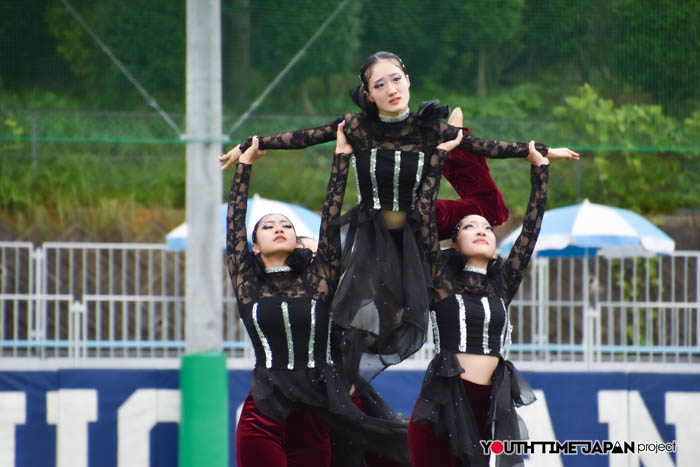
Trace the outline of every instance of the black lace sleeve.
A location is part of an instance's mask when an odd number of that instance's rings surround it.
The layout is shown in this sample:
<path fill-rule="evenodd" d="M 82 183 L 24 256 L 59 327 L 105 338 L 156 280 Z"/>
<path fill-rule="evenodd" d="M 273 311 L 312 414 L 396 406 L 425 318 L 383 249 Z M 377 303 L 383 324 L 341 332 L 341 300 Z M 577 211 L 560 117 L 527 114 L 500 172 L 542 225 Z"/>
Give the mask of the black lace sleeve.
<path fill-rule="evenodd" d="M 436 221 L 435 206 L 437 200 L 444 163 L 449 153 L 438 148 L 430 158 L 428 167 L 421 185 L 420 195 L 416 202 L 416 210 L 420 217 L 420 224 L 419 233 L 427 262 L 430 268 L 436 290 L 445 289 L 443 282 L 445 278 L 440 274 L 444 269 L 440 263 L 441 256 L 438 230 Z"/>
<path fill-rule="evenodd" d="M 248 191 L 252 169 L 252 165 L 238 162 L 230 191 L 227 216 L 227 260 L 228 270 L 237 299 L 243 303 L 249 303 L 253 298 L 251 291 L 254 274 L 252 256 L 248 248 L 247 233 L 245 224 L 246 218 Z"/>
<path fill-rule="evenodd" d="M 509 304 L 516 292 L 522 280 L 524 272 L 528 264 L 536 243 L 539 234 L 546 205 L 546 200 L 548 181 L 548 164 L 537 167 L 533 165 L 531 169 L 531 193 L 521 232 L 516 240 L 508 257 L 503 264 L 499 273 L 500 284 L 505 295 L 501 297 Z"/>
<path fill-rule="evenodd" d="M 507 158 L 525 158 L 529 153 L 528 143 L 514 143 L 495 140 L 484 140 L 465 133 L 459 147 L 466 150 L 491 158 L 496 158 L 500 159 Z M 439 138 L 440 142 L 451 140 L 455 138 L 459 129 L 444 122 L 440 122 L 439 132 L 440 136 Z M 549 147 L 543 144 L 535 143 L 536 149 L 546 157 Z"/>
<path fill-rule="evenodd" d="M 332 296 L 336 289 L 340 274 L 341 262 L 341 236 L 339 227 L 331 222 L 340 215 L 347 181 L 351 155 L 339 153 L 334 156 L 323 209 L 319 237 L 318 247 L 310 269 L 312 276 L 310 282 L 316 286 L 316 299 L 320 300 Z"/>
<path fill-rule="evenodd" d="M 286 132 L 280 133 L 274 135 L 259 137 L 259 147 L 261 150 L 274 149 L 300 149 L 334 140 L 336 137 L 337 126 L 341 121 L 350 119 L 350 114 L 340 117 L 329 124 L 317 127 Z M 252 145 L 252 136 L 241 142 L 240 148 L 242 153 Z"/>

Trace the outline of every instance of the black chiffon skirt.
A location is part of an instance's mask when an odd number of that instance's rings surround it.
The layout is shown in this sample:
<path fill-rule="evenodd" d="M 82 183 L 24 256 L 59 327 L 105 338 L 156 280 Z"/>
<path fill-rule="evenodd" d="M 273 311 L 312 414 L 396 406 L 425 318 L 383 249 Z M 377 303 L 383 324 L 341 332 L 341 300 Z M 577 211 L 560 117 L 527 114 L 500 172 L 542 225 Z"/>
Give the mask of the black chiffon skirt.
<path fill-rule="evenodd" d="M 484 456 L 480 442 L 480 433 L 468 397 L 465 392 L 460 375 L 464 372 L 454 353 L 441 352 L 431 362 L 426 372 L 421 391 L 413 412 L 412 423 L 429 423 L 434 425 L 436 438 L 449 441 L 451 453 L 465 465 L 487 467 L 488 462 Z M 535 399 L 532 389 L 523 376 L 510 361 L 501 360 L 493 375 L 490 406 L 487 420 L 492 429 L 492 440 L 524 440 L 528 438 L 527 429 L 522 419 L 514 408 L 533 403 Z M 498 466 L 514 466 L 523 465 L 522 456 L 502 454 L 496 457 Z"/>
<path fill-rule="evenodd" d="M 362 204 L 353 208 L 335 222 L 349 225 L 343 252 L 343 272 L 331 306 L 331 316 L 333 323 L 343 329 L 346 337 L 342 347 L 344 373 L 350 383 L 358 376 L 369 382 L 388 366 L 399 363 L 420 349 L 425 341 L 428 320 L 429 298 L 432 281 L 418 238 L 419 221 L 415 212 L 408 215 L 405 227 L 397 235 L 392 235 L 379 211 Z M 345 369 L 354 369 L 355 374 L 346 373 Z"/>
<path fill-rule="evenodd" d="M 366 413 L 360 410 L 353 402 L 349 392 L 349 386 L 334 365 L 326 365 L 319 368 L 296 370 L 277 370 L 257 367 L 253 370 L 251 392 L 257 408 L 265 415 L 279 422 L 284 422 L 291 412 L 305 406 L 311 408 L 314 415 L 328 426 L 334 443 L 344 447 L 351 446 L 356 456 L 337 456 L 334 467 L 364 467 L 363 453 L 369 451 L 380 457 L 399 463 L 409 463 L 407 437 L 407 419 L 394 411 L 370 388 L 363 388 L 369 395 Z"/>

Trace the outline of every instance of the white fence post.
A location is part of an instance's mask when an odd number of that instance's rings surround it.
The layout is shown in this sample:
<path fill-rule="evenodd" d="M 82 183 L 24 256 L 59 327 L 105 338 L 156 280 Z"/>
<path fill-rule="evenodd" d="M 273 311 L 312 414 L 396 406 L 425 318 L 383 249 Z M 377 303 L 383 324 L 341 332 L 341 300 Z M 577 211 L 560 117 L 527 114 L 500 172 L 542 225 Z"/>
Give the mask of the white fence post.
<path fill-rule="evenodd" d="M 86 349 L 85 345 L 86 331 L 86 321 L 85 316 L 86 307 L 82 302 L 76 301 L 72 301 L 70 306 L 69 341 L 69 357 L 75 360 L 86 357 Z"/>

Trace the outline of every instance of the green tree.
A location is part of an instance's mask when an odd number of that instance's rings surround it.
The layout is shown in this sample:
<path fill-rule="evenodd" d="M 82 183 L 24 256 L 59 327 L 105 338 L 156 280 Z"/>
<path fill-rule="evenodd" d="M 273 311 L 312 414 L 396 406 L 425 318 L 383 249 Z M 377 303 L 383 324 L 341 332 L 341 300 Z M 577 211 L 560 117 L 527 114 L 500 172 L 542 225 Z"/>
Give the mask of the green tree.
<path fill-rule="evenodd" d="M 681 146 L 688 136 L 687 131 L 675 118 L 664 114 L 662 107 L 658 105 L 634 104 L 615 105 L 612 100 L 601 98 L 593 87 L 587 84 L 579 89 L 576 95 L 566 97 L 566 105 L 555 108 L 554 114 L 566 123 L 561 130 L 571 135 L 579 135 L 580 143 L 588 145 L 628 148 L 596 153 L 586 151 L 581 159 L 586 163 L 583 180 L 584 195 L 593 201 L 628 208 L 641 213 L 671 212 L 679 208 L 699 208 L 700 198 L 697 189 L 700 154 L 660 150 L 653 152 L 645 149 L 656 147 Z"/>
<path fill-rule="evenodd" d="M 613 34 L 611 38 L 613 60 L 611 64 L 614 70 L 626 81 L 640 87 L 666 106 L 671 107 L 680 100 L 700 97 L 698 86 L 700 82 L 700 55 L 698 47 L 700 43 L 700 4 L 694 0 L 617 0 L 614 5 Z"/>
<path fill-rule="evenodd" d="M 72 2 L 78 13 L 142 86 L 170 107 L 182 110 L 184 106 L 185 36 L 185 3 L 166 0 L 104 0 L 99 2 Z M 48 5 L 45 16 L 52 34 L 56 39 L 58 51 L 69 64 L 72 71 L 84 85 L 83 92 L 94 104 L 120 109 L 146 105 L 134 87 L 65 7 L 61 2 L 54 2 Z"/>

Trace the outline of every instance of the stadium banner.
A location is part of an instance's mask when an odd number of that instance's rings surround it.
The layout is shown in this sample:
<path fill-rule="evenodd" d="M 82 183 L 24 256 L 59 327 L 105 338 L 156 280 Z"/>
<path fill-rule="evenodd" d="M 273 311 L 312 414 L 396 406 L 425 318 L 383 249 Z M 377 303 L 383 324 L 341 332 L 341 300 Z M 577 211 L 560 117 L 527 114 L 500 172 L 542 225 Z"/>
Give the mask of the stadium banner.
<path fill-rule="evenodd" d="M 177 465 L 177 443 L 180 402 L 178 370 L 150 369 L 63 369 L 52 371 L 0 371 L 0 466 L 35 467 L 163 467 Z M 483 449 L 496 455 L 506 452 L 523 452 L 526 457 L 526 467 L 631 466 L 689 467 L 697 465 L 700 453 L 700 374 L 597 372 L 529 372 L 523 372 L 539 399 L 533 404 L 518 410 L 529 428 L 529 441 L 495 440 L 481 444 Z M 420 388 L 423 371 L 384 371 L 372 384 L 395 409 L 409 416 Z M 230 465 L 235 466 L 235 426 L 240 407 L 250 389 L 250 371 L 229 370 L 229 401 Z"/>

